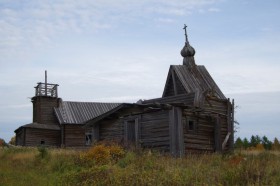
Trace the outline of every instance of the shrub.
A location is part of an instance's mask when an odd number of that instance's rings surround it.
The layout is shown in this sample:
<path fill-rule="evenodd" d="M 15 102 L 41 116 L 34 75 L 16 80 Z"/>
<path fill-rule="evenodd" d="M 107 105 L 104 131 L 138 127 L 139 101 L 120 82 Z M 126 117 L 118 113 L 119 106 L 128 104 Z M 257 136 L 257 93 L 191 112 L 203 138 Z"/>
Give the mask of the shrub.
<path fill-rule="evenodd" d="M 121 147 L 117 145 L 111 145 L 113 146 L 108 146 L 108 148 L 110 155 L 111 160 L 116 161 L 117 161 L 122 158 L 124 157 L 125 153 L 124 149 Z"/>
<path fill-rule="evenodd" d="M 4 140 L 0 138 L 0 147 L 2 147 L 6 146 L 6 144 Z"/>
<path fill-rule="evenodd" d="M 97 164 L 106 164 L 110 162 L 115 162 L 124 157 L 125 153 L 124 149 L 120 146 L 115 144 L 108 145 L 103 144 L 99 144 L 99 145 L 94 146 L 84 153 L 81 154 L 80 158 L 84 161 L 88 162 L 89 161 L 93 161 Z"/>
<path fill-rule="evenodd" d="M 16 136 L 13 136 L 9 142 L 9 144 L 14 145 L 16 145 Z"/>
<path fill-rule="evenodd" d="M 49 157 L 49 154 L 47 148 L 43 146 L 40 146 L 36 149 L 40 152 L 39 153 L 37 157 L 42 158 L 40 159 L 45 159 Z"/>

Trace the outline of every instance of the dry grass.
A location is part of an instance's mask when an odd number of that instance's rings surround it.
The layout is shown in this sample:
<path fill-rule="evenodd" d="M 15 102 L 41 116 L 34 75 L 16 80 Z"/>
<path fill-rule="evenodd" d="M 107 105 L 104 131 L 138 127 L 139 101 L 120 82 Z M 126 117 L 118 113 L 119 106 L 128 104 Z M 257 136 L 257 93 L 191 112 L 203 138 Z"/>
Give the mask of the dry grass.
<path fill-rule="evenodd" d="M 47 149 L 47 156 L 40 156 L 44 151 L 33 148 L 26 148 L 0 149 L 0 185 L 278 185 L 280 182 L 280 153 L 272 151 L 239 151 L 234 154 L 223 155 L 215 154 L 190 155 L 185 158 L 177 159 L 155 152 L 148 151 L 126 152 L 119 146 L 110 146 L 99 145 L 86 152 L 78 152 L 73 150 L 53 149 Z M 107 161 L 102 161 L 103 157 Z"/>

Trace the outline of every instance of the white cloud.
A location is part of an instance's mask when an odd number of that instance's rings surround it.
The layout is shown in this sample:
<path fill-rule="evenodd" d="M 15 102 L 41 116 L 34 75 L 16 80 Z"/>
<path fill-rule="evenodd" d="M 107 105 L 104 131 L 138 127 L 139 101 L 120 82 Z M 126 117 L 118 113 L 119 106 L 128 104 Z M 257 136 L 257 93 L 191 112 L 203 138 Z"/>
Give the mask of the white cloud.
<path fill-rule="evenodd" d="M 3 2 L 2 8 L 0 8 L 0 52 L 1 56 L 6 56 L 10 57 L 15 55 L 15 50 L 26 48 L 25 50 L 32 50 L 33 47 L 40 47 L 51 44 L 53 36 L 58 36 L 67 33 L 75 33 L 94 32 L 103 29 L 111 28 L 123 21 L 135 22 L 135 18 L 143 17 L 144 19 L 148 14 L 152 14 L 156 13 L 160 15 L 181 16 L 189 13 L 199 7 L 213 4 L 220 1 L 192 0 L 160 1 L 156 0 L 148 1 L 140 1 L 120 0 L 116 1 L 108 0 L 102 0 L 95 1 L 85 0 L 81 2 L 72 0 L 66 1 L 57 1 L 53 2 L 49 1 L 31 1 L 33 0 L 24 3 L 14 2 Z M 159 17 L 154 19 L 165 23 L 174 21 L 171 17 L 161 18 Z"/>
<path fill-rule="evenodd" d="M 211 12 L 219 12 L 222 11 L 218 8 L 209 8 L 208 11 Z"/>

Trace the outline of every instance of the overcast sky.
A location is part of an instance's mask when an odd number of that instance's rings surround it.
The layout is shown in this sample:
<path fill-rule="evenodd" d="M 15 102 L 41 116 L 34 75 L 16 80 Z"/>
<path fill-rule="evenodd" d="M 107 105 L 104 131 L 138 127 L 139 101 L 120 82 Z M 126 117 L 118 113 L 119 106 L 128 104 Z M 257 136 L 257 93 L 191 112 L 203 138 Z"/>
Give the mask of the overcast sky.
<path fill-rule="evenodd" d="M 14 134 L 14 130 L 24 124 L 32 122 L 32 105 L 29 99 L 35 95 L 34 87 L 36 83 L 44 81 L 44 70 L 48 71 L 48 82 L 59 84 L 58 95 L 66 101 L 135 102 L 140 99 L 145 99 L 161 97 L 170 65 L 182 64 L 181 49 L 184 45 L 184 38 L 183 25 L 187 24 L 188 37 L 191 44 L 196 50 L 195 60 L 197 65 L 204 65 L 227 97 L 235 98 L 237 108 L 236 118 L 240 124 L 236 136 L 251 138 L 252 134 L 261 136 L 266 135 L 271 139 L 275 137 L 280 138 L 280 51 L 280 1 L 275 0 L 171 0 L 53 0 L 0 0 L 0 137 L 8 141 Z"/>

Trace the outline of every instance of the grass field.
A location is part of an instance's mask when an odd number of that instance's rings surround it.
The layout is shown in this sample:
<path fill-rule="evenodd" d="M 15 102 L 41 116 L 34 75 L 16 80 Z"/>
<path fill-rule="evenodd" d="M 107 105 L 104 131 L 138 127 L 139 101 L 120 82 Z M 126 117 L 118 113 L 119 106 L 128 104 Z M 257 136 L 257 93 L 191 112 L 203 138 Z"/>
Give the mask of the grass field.
<path fill-rule="evenodd" d="M 188 155 L 186 158 L 176 159 L 156 152 L 146 151 L 128 152 L 119 147 L 114 146 L 108 147 L 101 145 L 84 152 L 79 152 L 71 150 L 59 149 L 33 148 L 0 148 L 0 185 L 29 185 L 131 185 L 279 185 L 280 181 L 280 156 L 279 152 L 267 151 L 239 151 L 232 154 L 223 155 L 219 154 Z"/>

